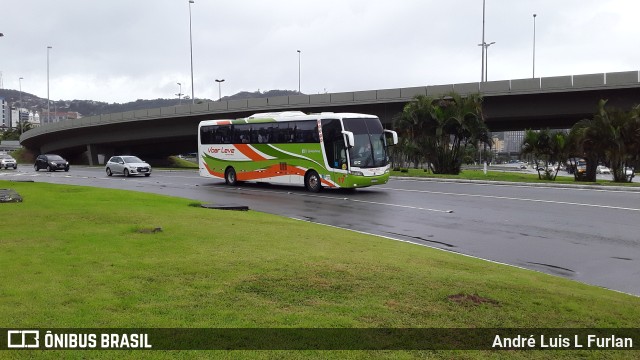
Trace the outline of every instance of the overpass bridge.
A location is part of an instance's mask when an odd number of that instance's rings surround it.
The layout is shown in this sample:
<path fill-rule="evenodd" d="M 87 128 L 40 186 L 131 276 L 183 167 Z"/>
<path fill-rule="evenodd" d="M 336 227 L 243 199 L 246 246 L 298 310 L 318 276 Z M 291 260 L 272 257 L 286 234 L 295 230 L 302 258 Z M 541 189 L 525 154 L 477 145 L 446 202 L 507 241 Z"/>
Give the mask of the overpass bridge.
<path fill-rule="evenodd" d="M 568 128 L 578 121 L 592 116 L 600 99 L 608 99 L 611 106 L 627 109 L 640 102 L 640 71 L 591 74 L 452 84 L 376 90 L 221 101 L 99 115 L 46 124 L 26 132 L 20 138 L 21 144 L 36 153 L 59 153 L 71 159 L 77 160 L 85 155 L 90 164 L 98 164 L 102 158 L 118 153 L 129 153 L 153 159 L 180 153 L 196 152 L 197 126 L 201 120 L 245 117 L 257 112 L 268 112 L 294 110 L 309 112 L 351 112 L 375 114 L 390 128 L 394 117 L 416 95 L 440 96 L 453 91 L 463 95 L 477 93 L 484 95 L 483 107 L 486 122 L 491 131 L 520 130 L 528 128 Z"/>

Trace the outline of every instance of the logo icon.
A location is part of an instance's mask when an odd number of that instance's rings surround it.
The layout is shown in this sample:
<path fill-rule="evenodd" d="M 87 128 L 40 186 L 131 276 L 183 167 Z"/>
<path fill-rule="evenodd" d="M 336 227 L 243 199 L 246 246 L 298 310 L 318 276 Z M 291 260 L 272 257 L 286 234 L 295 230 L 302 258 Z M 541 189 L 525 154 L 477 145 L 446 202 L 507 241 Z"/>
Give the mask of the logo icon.
<path fill-rule="evenodd" d="M 8 330 L 7 339 L 8 337 L 8 348 L 39 348 L 39 330 Z"/>

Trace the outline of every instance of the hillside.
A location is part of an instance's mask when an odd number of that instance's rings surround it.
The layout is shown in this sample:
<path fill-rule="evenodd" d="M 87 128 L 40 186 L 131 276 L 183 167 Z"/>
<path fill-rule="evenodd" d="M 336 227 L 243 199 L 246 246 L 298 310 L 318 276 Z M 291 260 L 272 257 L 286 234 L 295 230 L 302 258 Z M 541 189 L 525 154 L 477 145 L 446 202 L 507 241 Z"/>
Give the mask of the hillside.
<path fill-rule="evenodd" d="M 51 101 L 50 107 L 51 111 L 66 112 L 77 112 L 84 116 L 88 116 L 145 109 L 171 106 L 175 106 L 179 104 L 179 100 L 175 98 L 169 99 L 162 99 L 147 100 L 139 99 L 135 101 L 126 103 L 111 103 L 89 100 L 63 100 Z M 270 90 L 265 92 L 248 92 L 244 91 L 231 96 L 225 96 L 221 100 L 228 100 L 296 95 L 300 92 L 289 90 Z M 29 110 L 41 112 L 47 108 L 47 100 L 26 92 L 22 92 L 22 99 L 23 107 L 28 108 Z M 11 106 L 19 104 L 20 93 L 18 90 L 6 89 L 0 89 L 0 97 L 4 98 Z M 196 103 L 213 101 L 208 99 L 196 99 Z M 183 104 L 187 104 L 189 100 L 182 99 Z"/>

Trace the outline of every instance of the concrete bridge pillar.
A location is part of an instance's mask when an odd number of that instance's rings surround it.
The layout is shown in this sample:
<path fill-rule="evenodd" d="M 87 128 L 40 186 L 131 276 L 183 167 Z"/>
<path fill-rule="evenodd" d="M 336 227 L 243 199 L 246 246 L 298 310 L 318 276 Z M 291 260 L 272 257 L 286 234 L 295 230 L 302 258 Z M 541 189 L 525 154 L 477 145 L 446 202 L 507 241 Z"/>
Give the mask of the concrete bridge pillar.
<path fill-rule="evenodd" d="M 91 166 L 104 165 L 108 159 L 112 156 L 114 152 L 112 148 L 107 146 L 100 146 L 93 144 L 87 144 L 87 150 L 85 154 L 88 159 L 89 165 Z"/>
<path fill-rule="evenodd" d="M 87 144 L 87 155 L 89 163 L 90 166 L 94 166 L 99 165 L 98 159 L 97 146 L 92 144 Z"/>

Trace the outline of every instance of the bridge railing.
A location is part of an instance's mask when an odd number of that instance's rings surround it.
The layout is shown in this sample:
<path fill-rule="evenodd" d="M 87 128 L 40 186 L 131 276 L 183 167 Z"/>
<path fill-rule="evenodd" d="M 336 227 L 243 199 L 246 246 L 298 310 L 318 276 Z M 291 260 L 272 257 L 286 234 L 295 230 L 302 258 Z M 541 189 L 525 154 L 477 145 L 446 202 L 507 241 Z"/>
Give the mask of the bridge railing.
<path fill-rule="evenodd" d="M 201 114 L 219 115 L 243 111 L 261 111 L 279 109 L 329 108 L 333 106 L 352 104 L 368 104 L 390 102 L 407 102 L 417 95 L 440 96 L 454 91 L 462 95 L 480 93 L 486 96 L 496 96 L 500 95 L 553 92 L 582 91 L 596 89 L 635 87 L 640 86 L 640 71 L 635 71 L 562 76 L 464 83 L 349 92 L 285 96 L 209 102 L 98 115 L 46 124 L 26 132 L 21 137 L 21 141 L 43 134 L 76 128 L 105 125 L 116 123 L 178 117 Z"/>

